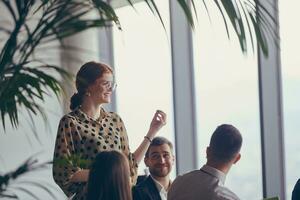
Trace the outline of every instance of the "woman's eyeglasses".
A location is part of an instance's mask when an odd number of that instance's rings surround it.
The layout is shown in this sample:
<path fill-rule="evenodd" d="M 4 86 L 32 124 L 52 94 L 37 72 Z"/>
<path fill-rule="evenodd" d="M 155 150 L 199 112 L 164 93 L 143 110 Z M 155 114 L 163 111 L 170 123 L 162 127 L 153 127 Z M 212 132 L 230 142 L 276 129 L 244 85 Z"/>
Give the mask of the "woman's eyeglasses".
<path fill-rule="evenodd" d="M 111 81 L 104 81 L 100 83 L 101 85 L 102 86 L 106 88 L 107 89 L 111 89 L 113 91 L 116 89 L 117 85 L 115 82 Z"/>

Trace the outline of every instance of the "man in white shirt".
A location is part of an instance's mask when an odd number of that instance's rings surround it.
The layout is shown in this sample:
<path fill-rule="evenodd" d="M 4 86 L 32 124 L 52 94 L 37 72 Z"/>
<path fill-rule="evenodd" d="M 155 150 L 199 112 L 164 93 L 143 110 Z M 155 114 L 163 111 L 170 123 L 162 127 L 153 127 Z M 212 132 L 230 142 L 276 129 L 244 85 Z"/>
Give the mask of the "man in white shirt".
<path fill-rule="evenodd" d="M 239 200 L 239 198 L 230 190 L 224 186 L 226 176 L 232 165 L 238 162 L 241 156 L 240 151 L 242 143 L 242 137 L 238 129 L 231 125 L 224 124 L 217 127 L 211 138 L 210 143 L 206 150 L 207 162 L 200 170 L 195 170 L 176 178 L 171 187 L 168 194 L 168 200 Z"/>
<path fill-rule="evenodd" d="M 171 185 L 171 181 L 169 175 L 172 169 L 174 163 L 173 146 L 170 141 L 163 137 L 155 137 L 152 141 L 145 155 L 144 161 L 146 165 L 149 169 L 150 175 L 143 181 L 133 188 L 133 200 L 167 200 L 167 193 Z"/>

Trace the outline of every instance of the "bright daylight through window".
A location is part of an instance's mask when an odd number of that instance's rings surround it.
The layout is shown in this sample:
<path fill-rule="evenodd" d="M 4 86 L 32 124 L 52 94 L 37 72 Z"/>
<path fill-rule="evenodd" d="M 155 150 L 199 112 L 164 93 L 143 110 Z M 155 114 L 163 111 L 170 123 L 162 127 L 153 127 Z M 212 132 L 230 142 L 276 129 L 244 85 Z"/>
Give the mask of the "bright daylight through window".
<path fill-rule="evenodd" d="M 166 31 L 163 28 L 158 18 L 153 16 L 149 8 L 145 2 L 135 4 L 136 11 L 131 7 L 124 7 L 116 10 L 117 14 L 120 18 L 121 25 L 123 30 L 114 29 L 114 52 L 116 75 L 116 79 L 118 86 L 116 91 L 117 99 L 117 107 L 118 111 L 125 122 L 132 149 L 136 148 L 142 140 L 148 129 L 152 116 L 157 109 L 163 110 L 167 115 L 167 123 L 158 134 L 164 136 L 174 143 L 173 113 L 172 86 L 171 59 L 169 27 L 169 6 L 167 0 L 160 0 L 157 5 L 164 20 Z M 142 161 L 138 169 L 140 174 L 144 173 L 145 166 Z M 175 176 L 175 166 L 172 174 Z"/>

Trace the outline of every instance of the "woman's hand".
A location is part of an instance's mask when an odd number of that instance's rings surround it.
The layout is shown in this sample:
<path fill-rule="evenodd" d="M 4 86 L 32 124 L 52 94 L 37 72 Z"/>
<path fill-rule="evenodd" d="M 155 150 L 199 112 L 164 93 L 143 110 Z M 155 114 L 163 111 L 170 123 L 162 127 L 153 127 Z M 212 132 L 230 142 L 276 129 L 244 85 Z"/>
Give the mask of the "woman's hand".
<path fill-rule="evenodd" d="M 137 163 L 141 163 L 139 162 L 143 159 L 146 152 L 152 140 L 160 129 L 166 124 L 166 115 L 163 111 L 157 110 L 151 122 L 149 130 L 143 141 L 139 146 L 134 153 L 134 157 Z"/>
<path fill-rule="evenodd" d="M 166 115 L 163 111 L 159 110 L 157 110 L 151 122 L 149 131 L 148 132 L 147 136 L 151 138 L 153 138 L 156 134 L 166 123 Z"/>

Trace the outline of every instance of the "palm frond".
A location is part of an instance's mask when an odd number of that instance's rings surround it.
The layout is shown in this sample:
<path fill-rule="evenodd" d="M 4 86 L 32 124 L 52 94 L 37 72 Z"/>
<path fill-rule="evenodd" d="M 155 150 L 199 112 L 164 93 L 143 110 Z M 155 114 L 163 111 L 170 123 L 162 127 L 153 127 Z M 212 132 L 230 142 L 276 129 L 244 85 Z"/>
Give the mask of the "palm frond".
<path fill-rule="evenodd" d="M 15 128 L 18 124 L 18 107 L 24 106 L 27 109 L 34 114 L 41 114 L 45 120 L 47 119 L 44 113 L 44 109 L 37 103 L 36 103 L 38 99 L 42 101 L 44 100 L 45 95 L 50 95 L 47 89 L 54 93 L 58 98 L 62 87 L 62 83 L 51 75 L 45 72 L 48 70 L 54 70 L 63 75 L 68 76 L 67 72 L 60 68 L 56 66 L 48 65 L 44 65 L 38 66 L 34 68 L 26 66 L 25 63 L 17 72 L 16 69 L 20 66 L 12 66 L 6 69 L 6 76 L 1 85 L 0 86 L 0 99 L 4 99 L 0 103 L 0 108 L 2 119 L 4 129 L 5 127 L 5 116 L 7 113 L 12 123 Z"/>
<path fill-rule="evenodd" d="M 251 27 L 249 22 L 247 13 L 244 7 L 241 3 L 242 2 L 238 2 L 240 3 L 240 6 L 242 10 L 243 16 L 244 14 L 244 19 L 246 20 L 247 26 L 250 31 L 249 32 L 250 39 L 253 55 L 255 51 L 255 47 L 252 31 L 250 30 L 250 26 Z"/>
<path fill-rule="evenodd" d="M 105 2 L 100 0 L 83 1 L 79 0 L 67 0 L 63 1 L 57 0 L 42 0 L 38 2 L 34 0 L 20 1 L 17 0 L 13 1 L 2 0 L 1 2 L 4 4 L 15 24 L 12 30 L 8 30 L 2 26 L 0 28 L 9 34 L 7 39 L 0 53 L 0 108 L 2 124 L 4 128 L 7 115 L 13 127 L 17 127 L 19 123 L 18 112 L 22 106 L 34 115 L 40 114 L 46 120 L 43 107 L 36 102 L 40 101 L 43 102 L 45 97 L 53 92 L 57 97 L 62 91 L 62 83 L 57 79 L 50 75 L 53 71 L 57 72 L 63 78 L 70 77 L 67 72 L 58 67 L 47 64 L 41 65 L 36 65 L 31 59 L 38 46 L 57 40 L 62 42 L 62 39 L 86 30 L 92 28 L 110 26 L 112 22 L 120 26 L 117 16 L 111 6 Z M 37 14 L 37 19 L 36 26 L 32 27 L 28 27 L 29 20 Z M 88 14 L 96 10 L 99 16 L 91 17 Z M 34 59 L 39 60 L 39 58 Z"/>
<path fill-rule="evenodd" d="M 9 194 L 1 194 L 0 192 L 0 198 L 14 199 L 18 199 L 18 197 L 16 195 L 12 194 L 13 195 Z"/>
<path fill-rule="evenodd" d="M 34 155 L 30 157 L 22 164 L 15 170 L 11 172 L 7 173 L 3 175 L 0 175 L 0 194 L 2 194 L 5 190 L 6 192 L 7 187 L 11 181 L 12 181 L 27 173 L 36 171 L 47 168 L 52 162 L 46 162 L 38 164 L 38 160 L 33 158 L 36 155 Z"/>
<path fill-rule="evenodd" d="M 229 29 L 229 25 L 233 28 L 234 32 L 238 39 L 241 49 L 243 53 L 247 53 L 249 50 L 248 44 L 250 44 L 252 51 L 254 52 L 257 44 L 259 48 L 261 48 L 265 56 L 268 56 L 268 46 L 267 37 L 279 47 L 278 40 L 279 42 L 279 36 L 276 30 L 276 21 L 267 9 L 257 0 L 213 0 L 222 17 L 228 38 L 230 39 Z M 205 0 L 202 1 L 209 16 L 209 11 L 206 5 Z M 257 43 L 253 42 L 256 41 Z"/>
<path fill-rule="evenodd" d="M 207 3 L 206 4 L 205 0 L 202 0 L 202 2 L 205 8 L 207 14 L 210 22 L 211 22 L 211 18 L 208 10 Z"/>
<path fill-rule="evenodd" d="M 226 30 L 227 35 L 230 40 L 230 36 L 228 26 L 225 15 L 223 12 L 222 8 L 218 1 L 219 0 L 215 0 L 216 5 L 220 12 L 222 16 Z"/>
<path fill-rule="evenodd" d="M 20 191 L 25 193 L 32 198 L 36 200 L 37 200 L 41 199 L 29 189 L 26 188 L 22 186 L 11 186 L 11 190 L 12 189 L 15 191 Z M 18 196 L 17 198 L 19 199 Z"/>
<path fill-rule="evenodd" d="M 194 28 L 194 21 L 193 17 L 192 12 L 187 1 L 183 0 L 177 0 L 177 1 L 183 10 L 188 21 L 192 28 Z M 194 2 L 192 1 L 193 3 L 192 4 L 194 5 Z"/>
<path fill-rule="evenodd" d="M 23 181 L 18 181 L 17 184 L 21 186 L 22 184 L 22 188 L 25 188 L 24 185 L 29 186 L 34 186 L 38 188 L 42 189 L 48 194 L 53 198 L 51 199 L 57 199 L 57 198 L 53 192 L 53 191 L 48 188 L 54 187 L 49 183 L 44 181 L 42 183 L 39 179 L 38 181 L 32 180 L 21 180 Z M 54 189 L 56 189 L 55 187 Z"/>
<path fill-rule="evenodd" d="M 166 31 L 166 28 L 163 20 L 160 13 L 158 8 L 154 1 L 155 0 L 145 0 L 148 6 L 152 12 L 153 14 L 157 14 L 162 25 L 165 31 Z"/>

